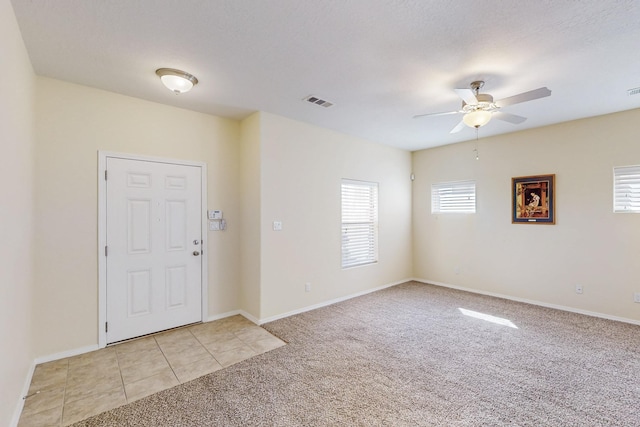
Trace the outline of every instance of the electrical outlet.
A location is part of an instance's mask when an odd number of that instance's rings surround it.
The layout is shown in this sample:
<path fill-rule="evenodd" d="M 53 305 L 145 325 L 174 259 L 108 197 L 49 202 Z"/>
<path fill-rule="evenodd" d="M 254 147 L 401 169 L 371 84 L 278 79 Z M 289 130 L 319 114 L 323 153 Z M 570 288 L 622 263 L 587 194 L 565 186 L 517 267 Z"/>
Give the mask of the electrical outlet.
<path fill-rule="evenodd" d="M 578 294 L 582 294 L 583 292 L 583 286 L 581 285 L 576 285 L 575 288 L 575 292 Z"/>
<path fill-rule="evenodd" d="M 634 302 L 639 303 L 640 303 L 640 292 L 636 292 L 635 294 L 634 292 Z"/>
<path fill-rule="evenodd" d="M 273 230 L 276 231 L 281 231 L 282 229 L 282 222 L 280 221 L 273 221 Z"/>
<path fill-rule="evenodd" d="M 305 292 L 310 292 L 311 290 L 311 283 L 307 282 L 306 284 L 305 282 Z"/>

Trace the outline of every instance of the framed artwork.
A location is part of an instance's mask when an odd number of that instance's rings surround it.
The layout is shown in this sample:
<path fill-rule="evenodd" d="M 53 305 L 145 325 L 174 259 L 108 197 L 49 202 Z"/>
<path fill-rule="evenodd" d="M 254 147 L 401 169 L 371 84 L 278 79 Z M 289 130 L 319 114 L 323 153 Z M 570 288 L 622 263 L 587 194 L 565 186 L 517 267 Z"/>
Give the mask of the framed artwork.
<path fill-rule="evenodd" d="M 555 224 L 555 174 L 543 175 L 519 177 L 512 178 L 512 223 L 541 224 Z"/>

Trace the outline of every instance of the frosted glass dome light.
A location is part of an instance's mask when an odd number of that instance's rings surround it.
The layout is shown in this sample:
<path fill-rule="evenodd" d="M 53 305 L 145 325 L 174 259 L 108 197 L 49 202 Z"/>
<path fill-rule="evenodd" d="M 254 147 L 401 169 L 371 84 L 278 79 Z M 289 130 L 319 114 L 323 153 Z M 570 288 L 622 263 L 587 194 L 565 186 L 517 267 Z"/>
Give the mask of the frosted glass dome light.
<path fill-rule="evenodd" d="M 161 68 L 155 71 L 160 78 L 163 84 L 170 90 L 177 94 L 188 92 L 192 87 L 198 83 L 198 79 L 194 76 L 186 72 L 180 70 L 168 68 Z"/>
<path fill-rule="evenodd" d="M 487 124 L 491 119 L 492 114 L 488 111 L 482 110 L 476 110 L 466 114 L 463 118 L 463 122 L 468 126 L 474 128 L 478 128 Z"/>

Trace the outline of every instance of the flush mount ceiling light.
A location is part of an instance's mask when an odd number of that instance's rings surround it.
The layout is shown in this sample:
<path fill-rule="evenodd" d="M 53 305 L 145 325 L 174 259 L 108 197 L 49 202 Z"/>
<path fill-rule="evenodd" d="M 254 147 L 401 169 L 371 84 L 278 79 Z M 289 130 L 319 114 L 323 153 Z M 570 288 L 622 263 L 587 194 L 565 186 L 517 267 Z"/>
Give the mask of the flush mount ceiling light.
<path fill-rule="evenodd" d="M 196 77 L 186 72 L 180 70 L 168 68 L 161 68 L 156 70 L 156 73 L 160 78 L 163 84 L 170 90 L 177 94 L 188 92 L 192 87 L 198 83 L 198 81 Z"/>

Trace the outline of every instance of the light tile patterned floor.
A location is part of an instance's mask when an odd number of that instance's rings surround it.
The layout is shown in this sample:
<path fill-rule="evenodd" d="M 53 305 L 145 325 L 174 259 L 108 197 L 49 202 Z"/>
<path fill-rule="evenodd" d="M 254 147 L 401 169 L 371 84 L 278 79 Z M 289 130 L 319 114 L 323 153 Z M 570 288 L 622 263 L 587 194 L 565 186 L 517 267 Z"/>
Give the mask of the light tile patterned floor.
<path fill-rule="evenodd" d="M 35 370 L 29 391 L 18 427 L 57 427 L 66 426 L 89 417 L 207 374 L 284 345 L 285 343 L 241 316 L 234 316 L 217 321 L 194 325 L 138 339 L 77 356 L 38 365 Z"/>

